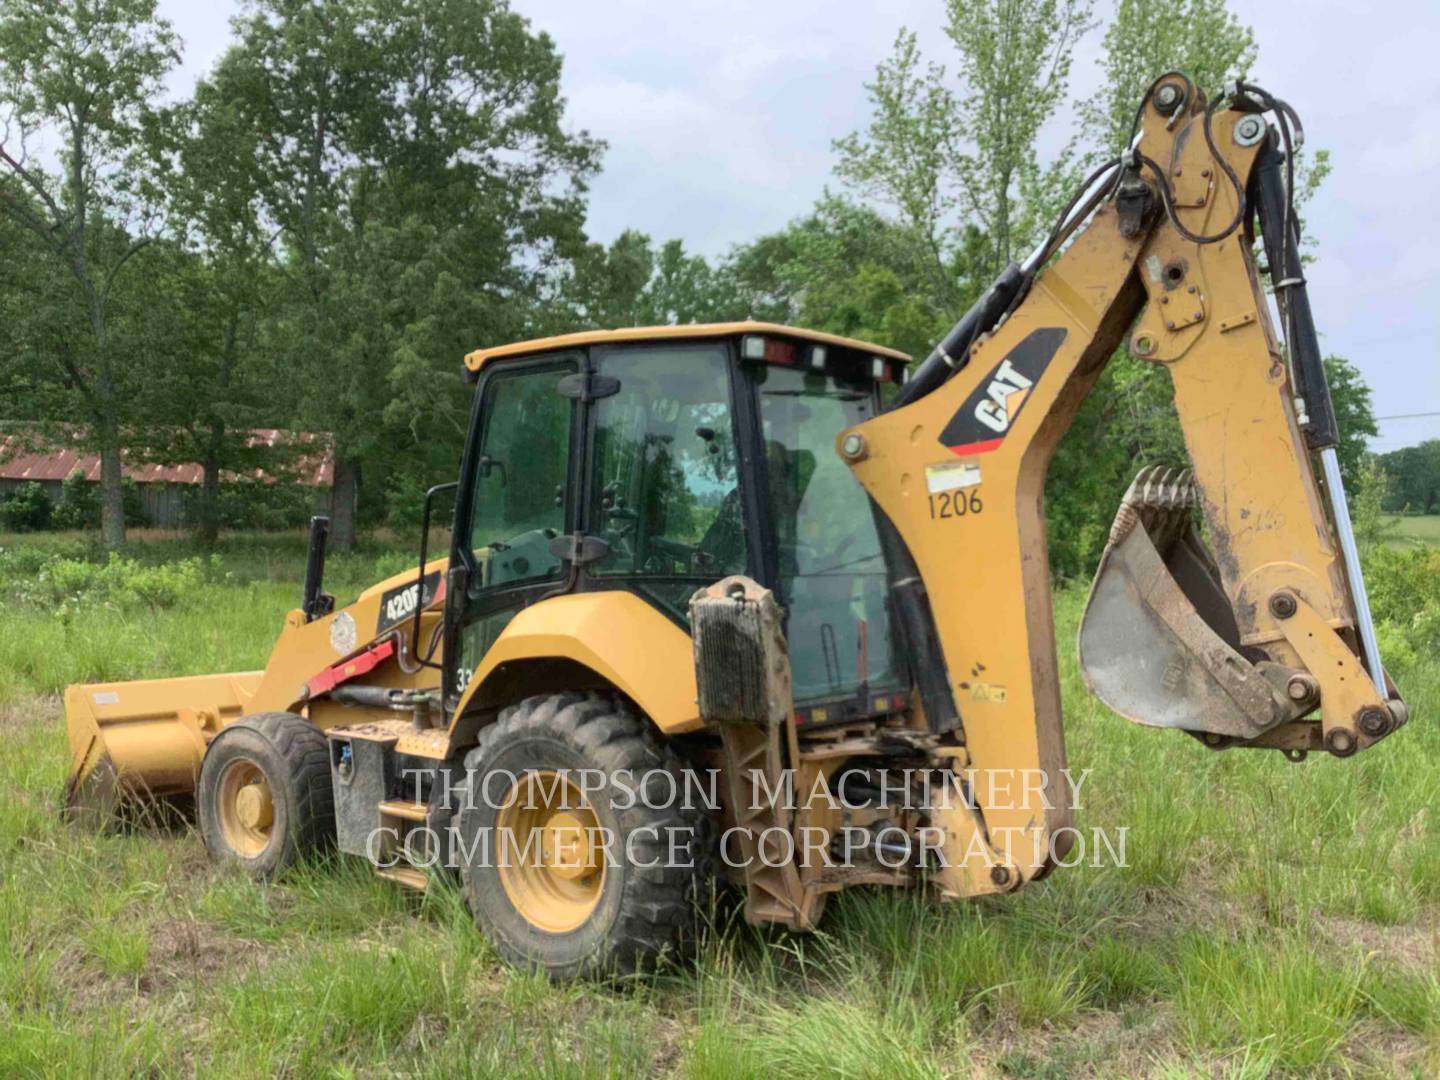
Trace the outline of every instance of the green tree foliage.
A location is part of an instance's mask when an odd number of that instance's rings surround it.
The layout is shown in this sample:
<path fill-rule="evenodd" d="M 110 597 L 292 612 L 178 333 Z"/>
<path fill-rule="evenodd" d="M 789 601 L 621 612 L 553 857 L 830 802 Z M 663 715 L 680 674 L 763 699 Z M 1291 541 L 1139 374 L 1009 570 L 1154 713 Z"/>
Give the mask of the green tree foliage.
<path fill-rule="evenodd" d="M 1336 452 L 1346 490 L 1352 492 L 1360 490 L 1363 480 L 1362 475 L 1368 455 L 1367 439 L 1378 434 L 1371 403 L 1371 392 L 1357 368 L 1342 357 L 1331 355 L 1322 359 L 1339 432 L 1339 442 Z"/>
<path fill-rule="evenodd" d="M 291 419 L 276 411 L 275 387 L 286 384 L 273 351 L 261 347 L 261 327 L 276 311 L 282 276 L 275 264 L 271 233 L 260 213 L 259 146 L 263 133 L 245 124 L 241 111 L 218 95 L 213 84 L 200 83 L 193 98 L 172 109 L 162 179 L 175 239 L 151 284 L 156 295 L 154 349 L 170 358 L 152 377 L 164 409 L 144 450 L 147 458 L 168 463 L 199 463 L 203 481 L 186 509 L 202 542 L 213 545 L 231 502 L 221 492 L 222 474 L 251 478 L 260 470 L 279 476 L 294 457 L 282 448 L 256 446 L 251 431 Z"/>
<path fill-rule="evenodd" d="M 30 482 L 20 486 L 14 491 L 0 500 L 0 526 L 10 531 L 21 532 L 42 530 L 50 527 L 52 516 L 52 504 L 41 483 Z"/>
<path fill-rule="evenodd" d="M 393 462 L 418 478 L 453 466 L 464 431 L 466 400 L 454 377 L 455 358 L 479 344 L 524 336 L 554 261 L 580 242 L 584 184 L 596 166 L 598 143 L 565 130 L 554 44 L 497 0 L 369 0 L 360 4 L 328 0 L 252 0 L 237 25 L 239 41 L 221 60 L 206 91 L 247 130 L 262 133 L 255 151 L 258 205 L 280 235 L 283 317 L 269 320 L 267 346 L 293 376 L 290 389 L 300 415 L 333 437 L 337 459 L 333 537 L 341 546 L 353 542 L 362 470 L 378 493 Z"/>
<path fill-rule="evenodd" d="M 827 194 L 807 217 L 734 253 L 728 266 L 750 314 L 864 339 L 921 354 L 950 324 L 954 307 L 940 296 L 934 282 L 931 250 L 914 229 L 843 197 Z M 961 306 L 973 300 L 975 285 L 969 279 L 946 290 Z"/>
<path fill-rule="evenodd" d="M 1440 439 L 1430 439 L 1415 445 L 1381 455 L 1379 461 L 1389 480 L 1388 490 L 1384 505 L 1387 510 L 1427 514 L 1440 513 Z"/>
<path fill-rule="evenodd" d="M 864 135 L 855 132 L 835 142 L 837 175 L 859 195 L 892 210 L 924 258 L 918 265 L 931 292 L 947 303 L 958 302 L 956 279 L 967 269 L 955 265 L 953 216 L 957 203 L 953 162 L 961 137 L 958 102 L 946 82 L 944 68 L 922 62 L 914 32 L 901 29 L 890 59 L 878 67 L 874 81 L 865 84 L 874 114 Z"/>
<path fill-rule="evenodd" d="M 0 209 L 26 237 L 10 236 L 11 251 L 22 254 L 28 280 L 19 284 L 34 295 L 37 285 L 56 286 L 25 312 L 29 332 L 13 380 L 47 416 L 82 422 L 101 459 L 102 535 L 107 546 L 124 542 L 121 454 L 125 425 L 134 421 L 143 399 L 135 391 L 137 357 L 116 340 L 114 303 L 122 272 L 147 242 L 155 199 L 150 136 L 160 120 L 154 107 L 165 78 L 178 59 L 178 43 L 166 22 L 156 16 L 154 0 L 5 0 L 0 5 L 0 108 L 7 122 L 7 136 L 0 150 Z M 55 166 L 50 167 L 32 152 L 48 140 L 57 149 Z"/>
<path fill-rule="evenodd" d="M 82 470 L 76 469 L 66 477 L 61 486 L 61 498 L 53 513 L 53 523 L 57 528 L 77 530 L 94 528 L 99 522 L 99 505 L 95 493 L 94 485 L 87 481 Z"/>
<path fill-rule="evenodd" d="M 1367 556 L 1378 545 L 1394 538 L 1397 532 L 1398 522 L 1385 514 L 1384 508 L 1390 486 L 1390 479 L 1375 455 L 1366 453 L 1356 472 L 1356 482 L 1352 485 L 1347 482 L 1347 499 L 1358 547 L 1363 557 Z"/>
<path fill-rule="evenodd" d="M 1182 67 L 1208 89 L 1255 64 L 1255 39 L 1220 0 L 1118 0 L 1102 49 L 1103 88 L 1079 111 L 1083 139 L 1054 150 L 1077 41 L 1092 24 L 1092 0 L 946 0 L 936 8 L 954 52 L 943 66 L 926 59 L 907 29 L 868 85 L 871 122 L 834 144 L 842 193 L 825 192 L 808 214 L 715 260 L 631 230 L 602 245 L 583 235 L 586 184 L 598 167 L 601 144 L 566 127 L 555 45 L 499 0 L 246 0 L 230 48 L 186 102 L 154 106 L 178 45 L 149 0 L 0 0 L 0 104 L 11 123 L 0 160 L 0 341 L 14 361 L 0 366 L 7 418 L 79 424 L 101 456 L 107 543 L 124 535 L 120 449 L 136 460 L 201 463 L 205 480 L 188 505 L 204 538 L 246 515 L 243 478 L 284 471 L 287 456 L 251 446 L 250 430 L 274 426 L 318 433 L 336 452 L 335 541 L 353 540 L 357 513 L 414 517 L 424 487 L 452 475 L 468 420 L 469 393 L 456 377 L 457 358 L 474 347 L 579 328 L 756 318 L 785 321 L 871 340 L 923 356 L 1009 259 L 1020 256 L 1049 225 L 1083 158 L 1107 153 L 1124 140 L 1144 85 L 1160 71 Z M 1053 567 L 1065 575 L 1086 573 L 1100 551 L 1114 506 L 1139 465 L 1186 463 L 1167 375 L 1119 352 L 1059 449 L 1046 491 Z M 1362 468 L 1363 435 L 1374 432 L 1367 391 L 1353 367 L 1328 359 L 1342 431 L 1341 462 L 1352 484 Z M 1393 479 L 1387 505 L 1437 506 L 1437 496 L 1418 479 L 1420 459 L 1384 463 Z M 303 496 L 275 500 L 265 520 L 291 520 L 305 509 Z M 1325 175 L 1320 154 L 1300 176 L 1302 197 Z"/>
<path fill-rule="evenodd" d="M 1101 87 L 1079 110 L 1084 129 L 1100 155 L 1109 156 L 1125 150 L 1139 102 L 1150 83 L 1164 71 L 1183 71 L 1206 93 L 1217 91 L 1225 80 L 1245 76 L 1254 65 L 1258 52 L 1252 29 L 1240 23 L 1229 10 L 1226 0 L 1181 0 L 1177 3 L 1161 3 L 1156 0 L 1117 0 L 1115 13 L 1103 37 L 1101 67 L 1105 78 Z"/>
<path fill-rule="evenodd" d="M 988 270 L 994 274 L 1044 236 L 1057 208 L 1055 195 L 1074 177 L 1065 151 L 1045 169 L 1040 166 L 1037 144 L 1041 131 L 1067 97 L 1074 50 L 1079 37 L 1092 27 L 1092 0 L 947 0 L 946 32 L 956 48 L 959 75 L 968 92 L 962 99 L 958 128 L 972 148 L 955 161 L 967 216 L 989 240 Z"/>
<path fill-rule="evenodd" d="M 1075 43 L 1090 26 L 1091 0 L 947 0 L 945 29 L 956 50 L 958 77 L 953 87 L 943 66 L 922 60 L 913 31 L 900 30 L 891 56 L 866 85 L 873 111 L 868 129 L 837 140 L 837 175 L 861 196 L 893 211 L 927 254 L 928 291 L 947 307 L 957 307 L 960 297 L 987 282 L 1040 235 L 1056 208 L 1054 194 L 1070 171 L 1068 152 L 1045 169 L 1038 163 L 1037 136 L 1065 99 Z"/>
<path fill-rule="evenodd" d="M 741 291 L 732 266 L 723 260 L 714 265 L 702 256 L 688 253 L 680 240 L 672 239 L 657 247 L 648 235 L 633 229 L 622 232 L 609 246 L 591 242 L 573 254 L 567 274 L 556 296 L 547 304 L 544 321 L 548 333 L 587 327 L 602 328 L 726 321 L 753 315 L 749 301 Z"/>

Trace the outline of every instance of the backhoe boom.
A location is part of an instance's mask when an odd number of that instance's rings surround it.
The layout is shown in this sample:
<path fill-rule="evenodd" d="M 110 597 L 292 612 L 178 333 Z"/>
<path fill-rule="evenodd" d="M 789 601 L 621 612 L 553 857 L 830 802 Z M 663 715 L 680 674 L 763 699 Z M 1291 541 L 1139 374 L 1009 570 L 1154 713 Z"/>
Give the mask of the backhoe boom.
<path fill-rule="evenodd" d="M 1293 212 L 1256 173 L 1279 155 L 1259 110 L 1277 105 L 1256 88 L 1236 88 L 1228 110 L 1208 106 L 1187 78 L 1171 73 L 1146 94 L 1137 142 L 1103 179 L 1089 220 L 1060 253 L 1054 237 L 1025 268 L 1014 268 L 918 371 L 891 411 L 840 433 L 836 447 L 895 530 L 919 573 L 972 769 L 1041 774 L 1045 787 L 1004 805 L 980 806 L 992 842 L 1024 879 L 1042 873 L 1063 850 L 1071 822 L 1043 511 L 1044 478 L 1056 445 L 1118 347 L 1167 370 L 1192 469 L 1144 471 L 1125 497 L 1100 566 L 1080 634 L 1081 666 L 1092 689 L 1111 707 L 1141 724 L 1182 728 L 1214 748 L 1242 745 L 1346 755 L 1370 745 L 1404 721 L 1406 711 L 1380 670 L 1359 571 L 1333 457 L 1334 425 L 1293 244 Z M 1257 194 L 1271 258 L 1287 319 L 1291 365 L 1277 340 L 1247 233 Z M 1311 449 L 1321 452 L 1333 520 L 1312 468 Z M 1214 556 L 1200 539 L 1191 506 L 1200 511 Z M 996 319 L 996 298 L 1009 295 L 1008 316 Z M 1302 388 L 1309 417 L 1296 416 Z"/>

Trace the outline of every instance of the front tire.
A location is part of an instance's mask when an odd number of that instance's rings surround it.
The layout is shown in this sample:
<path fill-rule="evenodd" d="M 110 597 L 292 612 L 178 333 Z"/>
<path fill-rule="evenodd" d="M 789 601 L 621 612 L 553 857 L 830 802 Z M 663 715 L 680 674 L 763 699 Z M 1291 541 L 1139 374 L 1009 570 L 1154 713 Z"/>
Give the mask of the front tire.
<path fill-rule="evenodd" d="M 686 807 L 685 767 L 625 705 L 602 695 L 570 693 L 532 697 L 502 712 L 467 758 L 456 838 L 464 893 L 477 923 L 504 959 L 520 967 L 543 970 L 553 978 L 623 976 L 654 967 L 663 958 L 683 957 L 693 946 L 698 897 L 706 880 L 708 823 L 703 806 Z"/>
<path fill-rule="evenodd" d="M 201 834 L 213 860 L 240 866 L 256 880 L 270 880 L 295 863 L 331 847 L 335 832 L 333 796 L 327 741 L 323 733 L 297 714 L 281 712 L 252 715 L 225 727 L 209 745 L 202 764 L 197 794 Z"/>

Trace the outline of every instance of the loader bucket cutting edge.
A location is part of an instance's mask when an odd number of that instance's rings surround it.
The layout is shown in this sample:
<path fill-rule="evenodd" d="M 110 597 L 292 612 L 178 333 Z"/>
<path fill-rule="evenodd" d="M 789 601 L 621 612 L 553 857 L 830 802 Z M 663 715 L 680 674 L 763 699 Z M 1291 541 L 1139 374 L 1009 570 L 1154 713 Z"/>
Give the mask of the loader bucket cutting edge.
<path fill-rule="evenodd" d="M 71 686 L 64 696 L 71 754 L 71 768 L 65 791 L 66 816 L 86 824 L 101 826 L 127 801 L 192 794 L 206 746 L 221 727 L 240 717 L 263 676 L 262 671 L 142 681 Z"/>
<path fill-rule="evenodd" d="M 1078 636 L 1079 665 L 1088 687 L 1113 711 L 1141 725 L 1210 733 L 1249 741 L 1289 717 L 1290 711 L 1269 679 L 1238 652 L 1238 631 L 1215 566 L 1195 527 L 1193 513 L 1196 496 L 1189 472 L 1154 468 L 1139 473 L 1123 499 L 1094 580 Z"/>

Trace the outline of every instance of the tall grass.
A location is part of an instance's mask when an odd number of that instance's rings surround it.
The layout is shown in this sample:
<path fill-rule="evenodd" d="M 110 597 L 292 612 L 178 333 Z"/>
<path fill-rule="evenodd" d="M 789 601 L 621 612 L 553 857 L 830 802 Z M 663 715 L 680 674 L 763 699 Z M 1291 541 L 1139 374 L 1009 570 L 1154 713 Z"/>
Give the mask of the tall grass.
<path fill-rule="evenodd" d="M 555 985 L 500 966 L 453 891 L 417 899 L 384 883 L 347 857 L 299 869 L 269 888 L 210 867 L 193 832 L 150 824 L 97 836 L 62 827 L 56 812 L 68 758 L 56 692 L 71 681 L 249 669 L 263 664 L 285 610 L 297 603 L 304 540 L 241 538 L 221 551 L 221 567 L 175 607 L 153 611 L 80 604 L 63 617 L 41 606 L 8 605 L 0 634 L 0 1075 L 270 1075 L 821 1076 L 854 1077 L 1311 1074 L 1317 1071 L 1412 1075 L 1440 1074 L 1440 822 L 1440 737 L 1429 720 L 1440 703 L 1440 662 L 1425 656 L 1400 674 L 1413 721 L 1385 744 L 1345 762 L 1319 756 L 1295 766 L 1276 753 L 1211 752 L 1187 737 L 1140 729 L 1114 718 L 1086 694 L 1068 648 L 1084 596 L 1063 590 L 1057 608 L 1070 767 L 1092 770 L 1081 792 L 1080 829 L 1127 830 L 1125 865 L 1083 863 L 1007 897 L 943 906 L 911 893 L 856 891 L 835 897 L 820 932 L 807 938 L 756 930 L 721 914 L 697 963 L 627 988 Z M 329 585 L 343 597 L 408 564 L 406 553 L 375 548 L 332 560 Z M 196 554 L 178 539 L 140 543 L 129 557 L 156 564 Z"/>

